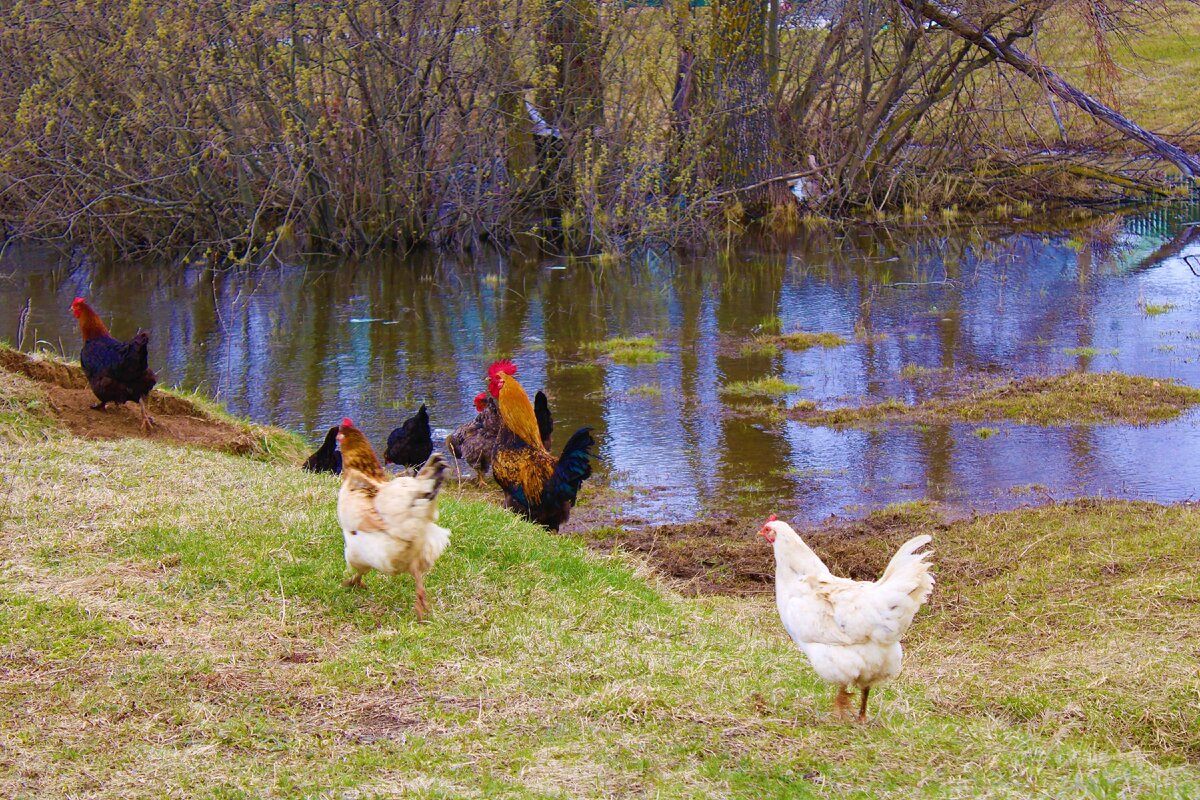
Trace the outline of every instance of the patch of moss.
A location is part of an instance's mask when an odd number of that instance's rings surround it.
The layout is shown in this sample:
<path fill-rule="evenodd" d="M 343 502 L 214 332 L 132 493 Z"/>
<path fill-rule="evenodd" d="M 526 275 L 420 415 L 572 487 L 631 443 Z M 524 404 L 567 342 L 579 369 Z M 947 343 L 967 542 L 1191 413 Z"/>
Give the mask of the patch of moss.
<path fill-rule="evenodd" d="M 787 382 L 777 377 L 772 376 L 749 381 L 738 381 L 727 384 L 720 389 L 720 394 L 727 398 L 735 400 L 758 400 L 765 399 L 772 400 L 777 399 L 800 388 L 797 384 Z"/>
<path fill-rule="evenodd" d="M 1160 304 L 1147 303 L 1143 305 L 1143 312 L 1148 316 L 1155 316 L 1167 313 L 1176 307 L 1174 304 L 1166 303 Z"/>
<path fill-rule="evenodd" d="M 838 347 L 848 344 L 848 340 L 838 334 L 830 332 L 805 332 L 801 331 L 785 334 L 775 337 L 775 341 L 785 349 L 794 350 L 805 350 L 817 346 L 828 348 Z"/>
<path fill-rule="evenodd" d="M 1105 424 L 1117 423 L 1142 424 L 1172 419 L 1185 410 L 1200 403 L 1200 390 L 1172 381 L 1112 372 L 1072 372 L 1052 377 L 1027 377 L 982 390 L 958 399 L 940 399 L 912 405 L 893 399 L 866 406 L 842 408 L 825 411 L 794 407 L 791 414 L 796 418 L 814 425 L 842 425 L 884 422 L 941 423 L 958 421 L 975 422 L 1005 420 L 1026 424 L 1048 425 L 1074 423 Z"/>
<path fill-rule="evenodd" d="M 1064 348 L 1062 352 L 1066 355 L 1077 357 L 1095 357 L 1101 355 L 1107 355 L 1114 356 L 1118 355 L 1119 351 L 1115 349 L 1102 350 L 1094 347 L 1075 347 L 1071 348 Z"/>
<path fill-rule="evenodd" d="M 651 337 L 618 337 L 599 342 L 586 343 L 582 348 L 586 351 L 610 357 L 615 363 L 630 365 L 653 363 L 666 359 L 667 353 L 659 349 L 656 340 Z"/>

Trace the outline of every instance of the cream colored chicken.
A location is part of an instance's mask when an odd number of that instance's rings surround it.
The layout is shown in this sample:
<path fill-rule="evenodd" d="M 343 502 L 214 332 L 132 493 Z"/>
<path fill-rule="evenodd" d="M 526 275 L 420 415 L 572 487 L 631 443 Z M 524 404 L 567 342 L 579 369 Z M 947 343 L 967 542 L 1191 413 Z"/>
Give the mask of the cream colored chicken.
<path fill-rule="evenodd" d="M 819 677 L 836 686 L 834 709 L 841 717 L 849 713 L 850 686 L 862 690 L 858 719 L 865 722 L 868 693 L 873 686 L 896 677 L 901 670 L 902 652 L 900 641 L 931 592 L 935 581 L 924 558 L 932 551 L 915 552 L 932 540 L 928 535 L 914 537 L 901 546 L 877 581 L 868 583 L 834 576 L 787 522 L 778 521 L 773 513 L 759 532 L 775 549 L 777 606 L 786 631 L 808 658 Z"/>
<path fill-rule="evenodd" d="M 439 454 L 433 454 L 415 477 L 388 478 L 367 439 L 348 419 L 343 419 L 337 438 L 343 454 L 342 485 L 338 496 L 337 517 L 343 530 L 345 560 L 353 574 L 344 584 L 348 586 L 361 586 L 364 575 L 373 569 L 392 576 L 407 572 L 414 577 L 416 588 L 415 611 L 419 621 L 423 620 L 428 608 L 423 579 L 449 543 L 450 531 L 438 525 L 437 497 L 447 469 L 446 460 Z"/>

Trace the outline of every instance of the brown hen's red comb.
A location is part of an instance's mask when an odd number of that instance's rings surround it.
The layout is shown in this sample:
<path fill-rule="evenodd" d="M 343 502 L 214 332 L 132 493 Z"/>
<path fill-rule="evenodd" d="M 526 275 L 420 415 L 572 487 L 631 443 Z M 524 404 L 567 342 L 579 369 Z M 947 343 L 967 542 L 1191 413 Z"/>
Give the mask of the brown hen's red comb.
<path fill-rule="evenodd" d="M 355 425 L 349 417 L 344 417 L 341 423 L 341 427 L 352 427 Z"/>

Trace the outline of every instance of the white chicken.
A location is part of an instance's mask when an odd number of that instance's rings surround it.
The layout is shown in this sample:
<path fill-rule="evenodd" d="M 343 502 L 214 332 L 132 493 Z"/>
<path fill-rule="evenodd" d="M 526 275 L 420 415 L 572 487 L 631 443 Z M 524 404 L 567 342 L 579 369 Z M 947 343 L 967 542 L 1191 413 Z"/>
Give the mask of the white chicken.
<path fill-rule="evenodd" d="M 935 580 L 924 558 L 932 551 L 915 552 L 932 540 L 927 534 L 909 539 L 892 558 L 882 576 L 874 583 L 835 577 L 790 525 L 771 515 L 759 532 L 773 546 L 776 563 L 776 601 L 784 627 L 822 679 L 836 686 L 834 709 L 842 717 L 849 711 L 851 685 L 862 691 L 858 719 L 865 723 L 868 694 L 872 687 L 899 675 L 902 658 L 901 639 L 931 592 Z"/>
<path fill-rule="evenodd" d="M 447 470 L 447 463 L 440 454 L 433 454 L 415 477 L 388 477 L 365 436 L 347 418 L 342 421 L 337 437 L 343 456 L 342 485 L 338 495 L 337 517 L 343 531 L 345 560 L 353 575 L 344 582 L 346 586 L 361 587 L 364 574 L 373 569 L 392 576 L 407 572 L 413 576 L 416 585 L 415 610 L 418 621 L 422 621 L 428 609 L 423 579 L 449 543 L 450 531 L 438 525 L 437 497 Z"/>

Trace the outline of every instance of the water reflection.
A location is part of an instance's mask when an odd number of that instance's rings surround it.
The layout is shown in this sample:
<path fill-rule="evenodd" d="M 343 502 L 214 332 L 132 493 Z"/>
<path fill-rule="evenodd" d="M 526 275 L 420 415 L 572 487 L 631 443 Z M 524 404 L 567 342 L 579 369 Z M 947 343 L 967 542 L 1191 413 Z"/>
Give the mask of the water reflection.
<path fill-rule="evenodd" d="M 34 338 L 77 354 L 79 338 L 67 308 L 74 294 L 89 295 L 118 335 L 129 336 L 138 325 L 152 329 L 152 357 L 163 381 L 215 394 L 236 413 L 304 432 L 315 442 L 330 424 L 349 414 L 376 443 L 424 401 L 437 427 L 447 430 L 470 416 L 486 363 L 501 354 L 516 358 L 526 387 L 544 386 L 552 400 L 560 442 L 579 424 L 595 427 L 605 474 L 620 487 L 636 488 L 629 512 L 650 519 L 685 519 L 738 506 L 804 515 L 855 514 L 889 502 L 927 497 L 982 509 L 1080 493 L 1176 500 L 1192 496 L 1200 482 L 1200 426 L 1195 415 L 1156 428 L 1006 427 L 985 440 L 969 424 L 840 431 L 733 413 L 718 391 L 727 382 L 777 376 L 801 387 L 785 399 L 837 404 L 895 395 L 913 401 L 943 392 L 947 381 L 914 379 L 984 371 L 1038 373 L 1076 368 L 1135 372 L 1200 384 L 1200 282 L 1183 259 L 1200 253 L 1194 209 L 1184 208 L 1153 227 L 1140 220 L 1127 221 L 1114 246 L 1096 247 L 1072 233 L 909 237 L 864 229 L 708 258 L 644 258 L 620 264 L 484 254 L 468 260 L 425 255 L 244 270 L 141 264 L 96 265 L 29 247 L 9 249 L 0 264 L 0 337 L 17 339 L 16 309 L 33 300 L 26 348 Z M 775 323 L 785 330 L 833 331 L 852 341 L 844 347 L 780 353 L 744 352 L 741 345 Z M 617 335 L 652 335 L 670 356 L 657 364 L 626 366 L 592 358 L 582 345 Z M 656 386 L 661 394 L 630 390 Z"/>

